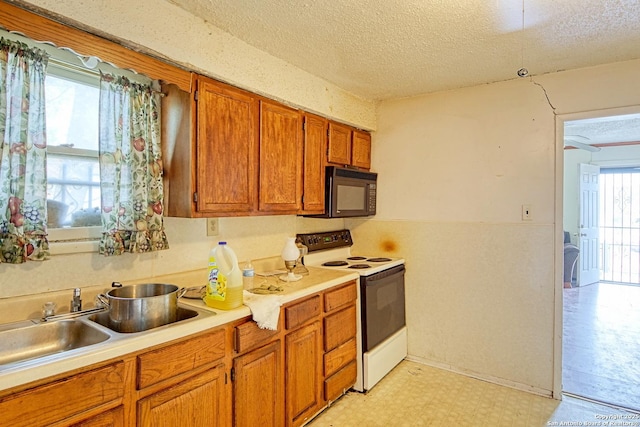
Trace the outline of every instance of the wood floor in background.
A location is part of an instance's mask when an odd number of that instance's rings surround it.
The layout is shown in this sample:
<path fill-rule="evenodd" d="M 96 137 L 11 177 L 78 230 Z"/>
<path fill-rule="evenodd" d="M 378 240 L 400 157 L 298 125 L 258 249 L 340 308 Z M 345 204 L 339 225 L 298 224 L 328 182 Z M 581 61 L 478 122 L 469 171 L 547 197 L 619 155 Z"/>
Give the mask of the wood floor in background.
<path fill-rule="evenodd" d="M 569 393 L 638 410 L 640 411 L 640 286 L 605 283 L 601 283 L 564 290 L 563 355 L 563 391 Z"/>

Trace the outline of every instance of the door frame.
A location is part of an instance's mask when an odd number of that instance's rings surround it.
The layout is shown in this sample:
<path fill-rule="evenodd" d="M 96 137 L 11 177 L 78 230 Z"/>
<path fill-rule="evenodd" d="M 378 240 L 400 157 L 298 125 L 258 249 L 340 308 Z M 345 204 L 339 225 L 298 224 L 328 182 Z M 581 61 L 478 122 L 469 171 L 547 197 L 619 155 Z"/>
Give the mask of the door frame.
<path fill-rule="evenodd" d="M 552 398 L 562 400 L 562 353 L 563 331 L 563 299 L 564 239 L 563 208 L 564 184 L 564 126 L 567 121 L 640 113 L 640 105 L 562 114 L 555 115 L 556 134 L 555 153 L 555 207 L 554 234 L 555 238 L 554 293 L 554 320 L 553 383 Z"/>

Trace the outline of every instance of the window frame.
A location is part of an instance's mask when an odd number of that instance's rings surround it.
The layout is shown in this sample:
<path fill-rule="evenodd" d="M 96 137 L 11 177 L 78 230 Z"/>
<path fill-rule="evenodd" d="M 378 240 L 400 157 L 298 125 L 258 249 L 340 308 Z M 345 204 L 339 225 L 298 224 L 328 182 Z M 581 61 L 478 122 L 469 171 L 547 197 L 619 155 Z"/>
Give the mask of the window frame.
<path fill-rule="evenodd" d="M 98 35 L 69 25 L 52 16 L 40 15 L 16 5 L 0 2 L 0 30 L 9 33 L 11 37 L 26 37 L 25 42 L 31 44 L 40 40 L 46 40 L 46 46 L 55 49 L 59 46 L 65 47 L 70 55 L 79 54 L 86 59 L 93 56 L 122 70 L 133 70 L 152 79 L 175 85 L 187 93 L 193 93 L 195 74 L 182 65 L 177 64 L 166 59 L 162 59 L 152 51 L 141 52 L 140 47 L 124 40 L 114 38 L 104 34 Z M 98 252 L 99 238 L 89 237 L 93 234 L 99 236 L 101 227 L 76 227 L 76 230 L 55 228 L 48 230 L 51 254 Z"/>

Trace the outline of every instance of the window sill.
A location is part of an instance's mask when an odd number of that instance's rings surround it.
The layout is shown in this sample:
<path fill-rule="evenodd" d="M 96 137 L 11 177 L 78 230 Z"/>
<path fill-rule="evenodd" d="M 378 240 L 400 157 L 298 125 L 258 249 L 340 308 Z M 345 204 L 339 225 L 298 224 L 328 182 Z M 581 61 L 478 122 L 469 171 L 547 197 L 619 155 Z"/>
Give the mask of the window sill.
<path fill-rule="evenodd" d="M 60 241 L 56 242 L 50 242 L 49 247 L 51 256 L 68 254 L 87 253 L 98 253 L 99 247 L 99 241 Z"/>
<path fill-rule="evenodd" d="M 101 227 L 95 227 L 52 228 L 48 231 L 48 235 L 50 254 L 55 255 L 85 253 L 97 253 L 99 249 L 99 243 L 101 232 Z"/>

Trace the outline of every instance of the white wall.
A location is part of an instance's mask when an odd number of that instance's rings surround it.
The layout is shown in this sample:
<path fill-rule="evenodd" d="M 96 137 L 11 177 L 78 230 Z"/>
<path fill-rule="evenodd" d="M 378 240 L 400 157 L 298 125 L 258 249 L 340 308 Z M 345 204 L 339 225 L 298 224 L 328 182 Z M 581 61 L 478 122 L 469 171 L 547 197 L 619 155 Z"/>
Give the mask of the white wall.
<path fill-rule="evenodd" d="M 362 128 L 375 128 L 375 105 L 254 48 L 165 1 L 141 0 L 134 2 L 115 0 L 107 2 L 86 2 L 78 0 L 37 0 L 27 3 L 61 16 L 65 21 L 74 20 L 82 27 L 90 27 L 132 42 L 143 51 L 150 49 L 192 68 L 225 81 Z M 220 219 L 220 237 L 207 237 L 205 219 L 166 218 L 165 224 L 170 246 L 169 250 L 150 254 L 104 257 L 94 254 L 59 255 L 46 262 L 31 262 L 20 265 L 0 264 L 0 299 L 99 285 L 107 285 L 114 281 L 132 280 L 205 267 L 209 249 L 219 240 L 227 240 L 241 259 L 279 256 L 286 236 L 292 236 L 299 232 L 310 232 L 344 228 L 344 221 L 303 219 L 292 216 L 261 217 Z"/>
<path fill-rule="evenodd" d="M 49 14 L 57 14 L 66 21 L 73 20 L 83 29 L 97 30 L 134 44 L 141 52 L 156 52 L 187 68 L 240 87 L 315 113 L 366 129 L 375 129 L 375 105 L 371 102 L 349 93 L 326 81 L 314 76 L 245 43 L 201 19 L 186 12 L 167 1 L 155 0 L 137 0 L 133 2 L 125 0 L 95 1 L 71 0 L 19 0 L 16 2 L 44 9 Z"/>
<path fill-rule="evenodd" d="M 640 104 L 640 87 L 637 83 L 640 60 L 611 65 L 492 84 L 410 98 L 383 102 L 379 105 L 378 130 L 373 136 L 373 168 L 380 173 L 378 215 L 372 220 L 347 220 L 345 224 L 353 230 L 356 251 L 384 251 L 407 258 L 406 300 L 410 358 L 548 395 L 559 388 L 562 283 L 555 265 L 561 266 L 560 237 L 556 232 L 562 228 L 562 143 L 556 144 L 556 115 Z M 521 204 L 531 204 L 533 221 L 521 221 Z"/>

